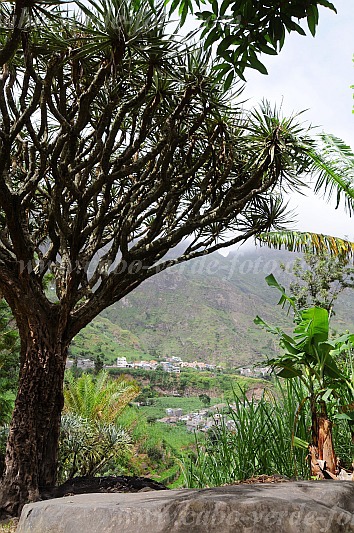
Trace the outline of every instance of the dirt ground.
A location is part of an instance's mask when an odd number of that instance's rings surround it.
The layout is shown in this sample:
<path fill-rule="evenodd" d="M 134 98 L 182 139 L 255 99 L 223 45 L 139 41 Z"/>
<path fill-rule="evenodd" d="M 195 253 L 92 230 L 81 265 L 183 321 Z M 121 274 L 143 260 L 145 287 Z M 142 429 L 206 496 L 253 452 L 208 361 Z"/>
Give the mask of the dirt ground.
<path fill-rule="evenodd" d="M 18 520 L 19 519 L 9 519 L 11 520 L 1 521 L 0 524 L 0 533 L 15 533 L 16 531 Z"/>

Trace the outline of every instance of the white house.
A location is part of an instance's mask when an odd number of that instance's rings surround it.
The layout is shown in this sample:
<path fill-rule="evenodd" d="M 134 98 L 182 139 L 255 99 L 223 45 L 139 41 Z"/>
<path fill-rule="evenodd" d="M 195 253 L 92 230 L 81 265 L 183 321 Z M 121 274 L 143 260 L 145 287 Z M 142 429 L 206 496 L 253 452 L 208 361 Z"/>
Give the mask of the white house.
<path fill-rule="evenodd" d="M 117 364 L 116 366 L 120 368 L 126 368 L 128 365 L 126 357 L 118 357 L 117 360 Z"/>

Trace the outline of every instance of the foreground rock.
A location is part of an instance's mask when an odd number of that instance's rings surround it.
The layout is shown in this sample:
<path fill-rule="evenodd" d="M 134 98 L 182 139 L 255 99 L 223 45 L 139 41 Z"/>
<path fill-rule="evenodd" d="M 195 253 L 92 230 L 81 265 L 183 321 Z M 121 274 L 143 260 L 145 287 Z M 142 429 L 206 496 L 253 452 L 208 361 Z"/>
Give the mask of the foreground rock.
<path fill-rule="evenodd" d="M 228 533 L 319 533 L 354 532 L 354 482 L 319 481 L 274 484 L 225 486 L 211 489 L 193 490 L 152 491 L 133 494 L 92 494 L 71 496 L 26 505 L 23 509 L 17 533 L 76 533 L 82 531 L 98 533 Z"/>

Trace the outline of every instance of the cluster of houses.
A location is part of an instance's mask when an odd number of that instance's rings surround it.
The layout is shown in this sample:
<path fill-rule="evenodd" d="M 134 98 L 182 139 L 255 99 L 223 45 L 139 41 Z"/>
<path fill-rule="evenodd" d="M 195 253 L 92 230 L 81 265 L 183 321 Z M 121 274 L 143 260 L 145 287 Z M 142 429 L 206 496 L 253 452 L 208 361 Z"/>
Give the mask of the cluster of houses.
<path fill-rule="evenodd" d="M 155 370 L 160 369 L 170 373 L 180 373 L 181 368 L 190 368 L 203 371 L 204 370 L 215 370 L 215 368 L 219 368 L 212 364 L 207 364 L 195 361 L 191 363 L 185 362 L 179 357 L 172 356 L 163 361 L 150 360 L 136 361 L 128 362 L 127 357 L 117 357 L 115 365 L 107 366 L 105 364 L 105 368 L 132 368 L 155 371 Z M 83 370 L 87 369 L 94 368 L 94 361 L 87 358 L 77 358 L 77 366 Z M 72 359 L 68 359 L 66 367 L 68 368 L 72 367 L 74 362 Z"/>
<path fill-rule="evenodd" d="M 251 368 L 249 367 L 243 368 L 239 368 L 238 371 L 242 376 L 249 377 L 258 377 L 260 376 L 264 377 L 270 374 L 272 370 L 270 366 L 265 366 L 267 367 L 255 367 Z"/>
<path fill-rule="evenodd" d="M 180 357 L 173 356 L 163 361 L 154 361 L 156 360 L 144 361 L 128 362 L 126 357 L 118 357 L 116 363 L 116 367 L 121 368 L 138 368 L 146 370 L 156 370 L 159 368 L 166 372 L 173 373 L 180 373 L 181 368 L 190 368 L 198 370 L 215 370 L 215 365 L 202 363 L 196 361 L 191 363 L 183 361 Z"/>
<path fill-rule="evenodd" d="M 183 414 L 183 410 L 179 408 L 175 409 L 171 408 L 166 409 L 166 417 L 158 420 L 158 422 L 169 424 L 184 423 L 188 430 L 206 432 L 212 428 L 212 427 L 224 425 L 230 432 L 236 429 L 234 420 L 230 419 L 224 414 L 220 413 L 226 406 L 226 404 L 218 404 L 199 411 L 187 414 Z"/>
<path fill-rule="evenodd" d="M 179 374 L 182 368 L 188 368 L 203 371 L 213 371 L 221 368 L 214 365 L 196 361 L 192 362 L 185 362 L 180 357 L 172 356 L 162 361 L 150 360 L 136 361 L 128 362 L 127 357 L 117 357 L 116 364 L 105 368 L 133 368 L 154 371 L 158 369 L 162 369 L 166 372 Z M 246 377 L 265 377 L 271 373 L 271 367 L 265 366 L 266 367 L 240 368 L 238 370 L 239 374 Z M 93 368 L 94 366 L 94 361 L 87 358 L 77 358 L 77 366 L 83 370 Z M 73 364 L 73 360 L 69 359 L 67 362 L 67 368 L 70 368 Z"/>

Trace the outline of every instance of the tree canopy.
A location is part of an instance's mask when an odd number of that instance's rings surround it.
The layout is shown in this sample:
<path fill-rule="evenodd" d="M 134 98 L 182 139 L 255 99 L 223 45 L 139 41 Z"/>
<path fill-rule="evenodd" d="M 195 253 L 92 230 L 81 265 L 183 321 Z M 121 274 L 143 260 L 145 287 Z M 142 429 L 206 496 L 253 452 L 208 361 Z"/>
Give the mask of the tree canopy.
<path fill-rule="evenodd" d="M 253 68 L 267 75 L 266 68 L 260 59 L 260 54 L 277 55 L 284 45 L 287 33 L 295 32 L 306 36 L 305 29 L 298 23 L 305 18 L 310 32 L 314 37 L 319 20 L 319 6 L 324 7 L 336 12 L 335 5 L 327 0 L 298 0 L 290 2 L 279 0 L 219 0 L 167 0 L 167 8 L 172 16 L 178 13 L 180 25 L 184 24 L 189 14 L 194 16 L 199 25 L 199 36 L 203 41 L 205 50 L 215 46 L 218 60 L 217 68 L 221 77 L 225 77 L 225 84 L 229 87 L 235 75 L 243 79 L 245 68 Z M 7 1 L 0 6 L 0 18 L 3 22 L 5 31 L 5 39 L 0 50 L 0 64 L 7 62 L 12 56 L 21 40 L 25 17 L 30 13 L 34 16 L 46 17 L 48 7 L 65 3 L 58 0 L 15 0 L 10 10 L 6 7 Z M 106 0 L 105 5 L 106 12 L 113 11 L 121 2 L 117 0 Z M 148 0 L 151 9 L 160 10 L 163 3 L 155 0 Z M 131 7 L 138 11 L 145 2 L 141 0 L 132 0 Z M 83 11 L 87 9 L 86 4 L 78 1 L 77 3 Z"/>
<path fill-rule="evenodd" d="M 280 185 L 298 185 L 297 176 L 308 164 L 305 147 L 308 140 L 293 119 L 282 119 L 268 105 L 246 116 L 236 107 L 230 107 L 229 100 L 238 96 L 225 92 L 213 73 L 209 55 L 199 50 L 188 53 L 165 35 L 165 14 L 143 7 L 134 12 L 126 1 L 117 10 L 103 2 L 84 9 L 85 18 L 48 19 L 45 27 L 32 26 L 10 63 L 4 66 L 0 84 L 1 128 L 0 147 L 1 233 L 0 242 L 0 280 L 6 299 L 15 306 L 19 264 L 22 280 L 28 275 L 37 300 L 46 302 L 42 281 L 49 271 L 55 278 L 57 299 L 72 313 L 67 327 L 71 338 L 100 311 L 139 284 L 142 280 L 171 265 L 246 239 L 283 221 L 284 209 L 277 195 Z M 182 256 L 176 259 L 165 258 L 167 252 L 188 237 L 192 237 Z"/>
<path fill-rule="evenodd" d="M 293 265 L 292 272 L 294 278 L 289 287 L 289 292 L 294 298 L 294 305 L 297 311 L 305 308 L 314 307 L 320 307 L 326 309 L 329 318 L 335 314 L 333 307 L 340 293 L 347 288 L 354 288 L 354 269 L 349 264 L 349 257 L 341 255 L 335 256 L 325 252 L 321 252 L 317 254 L 307 252 L 302 259 L 298 258 Z"/>

